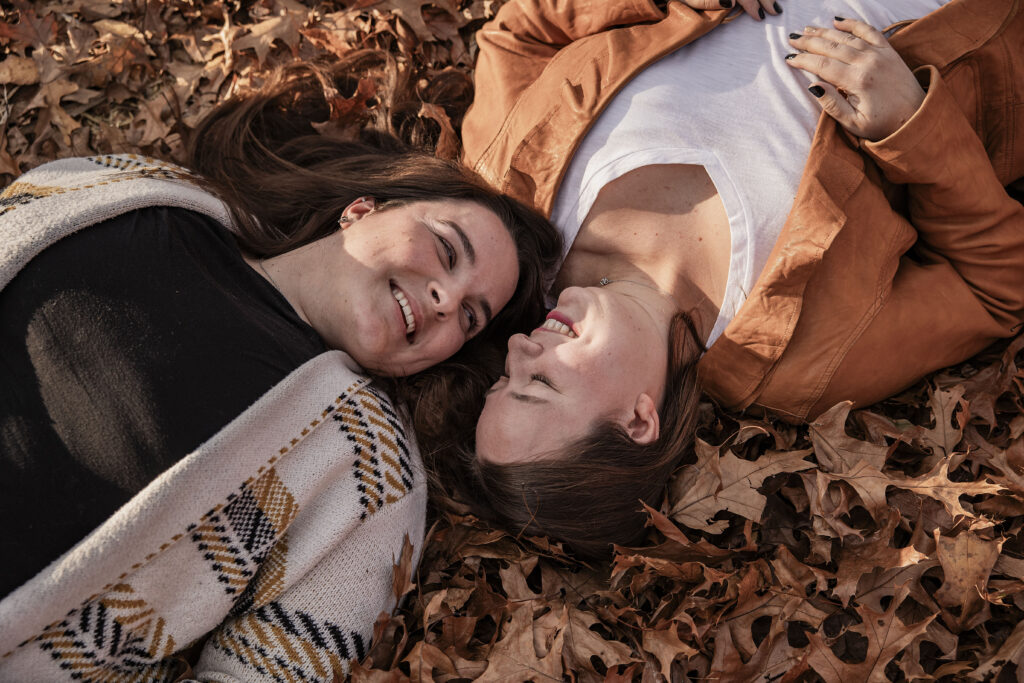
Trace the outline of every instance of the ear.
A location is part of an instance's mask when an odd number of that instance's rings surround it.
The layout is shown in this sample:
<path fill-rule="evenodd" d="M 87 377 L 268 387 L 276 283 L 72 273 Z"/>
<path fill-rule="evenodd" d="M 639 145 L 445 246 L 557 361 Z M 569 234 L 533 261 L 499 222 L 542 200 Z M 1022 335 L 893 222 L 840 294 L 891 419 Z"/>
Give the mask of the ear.
<path fill-rule="evenodd" d="M 626 425 L 627 433 L 637 443 L 643 445 L 653 443 L 658 439 L 660 432 L 660 420 L 655 402 L 647 393 L 641 393 L 635 403 L 632 417 Z"/>
<path fill-rule="evenodd" d="M 341 220 L 342 224 L 350 224 L 361 219 L 375 210 L 376 206 L 376 202 L 374 198 L 370 197 L 361 196 L 349 204 L 342 213 Z"/>

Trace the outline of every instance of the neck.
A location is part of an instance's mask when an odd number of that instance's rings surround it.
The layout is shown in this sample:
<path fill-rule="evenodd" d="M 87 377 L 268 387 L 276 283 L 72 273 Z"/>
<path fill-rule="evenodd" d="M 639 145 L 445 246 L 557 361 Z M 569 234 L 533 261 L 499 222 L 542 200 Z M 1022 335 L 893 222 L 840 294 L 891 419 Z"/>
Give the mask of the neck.
<path fill-rule="evenodd" d="M 302 267 L 296 267 L 301 256 L 302 247 L 284 254 L 264 259 L 247 256 L 243 257 L 244 261 L 258 274 L 281 293 L 301 319 L 308 324 L 309 321 L 303 309 L 301 300 L 298 295 L 302 290 L 299 280 L 303 271 Z"/>

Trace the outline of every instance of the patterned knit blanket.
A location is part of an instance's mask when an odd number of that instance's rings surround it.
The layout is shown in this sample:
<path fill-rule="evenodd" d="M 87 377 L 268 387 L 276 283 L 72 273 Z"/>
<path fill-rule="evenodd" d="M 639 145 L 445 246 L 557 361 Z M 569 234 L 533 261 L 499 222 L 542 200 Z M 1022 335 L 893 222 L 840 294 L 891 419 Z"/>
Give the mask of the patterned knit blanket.
<path fill-rule="evenodd" d="M 333 350 L 308 361 L 197 449 L 151 483 L 85 539 L 0 602 L 0 681 L 170 681 L 185 673 L 201 681 L 330 681 L 348 671 L 348 660 L 364 657 L 379 613 L 393 609 L 392 576 L 407 537 L 412 544 L 415 561 L 423 541 L 426 485 L 418 450 L 386 396 L 373 388 L 346 354 Z M 229 225 L 228 211 L 219 200 L 187 181 L 185 169 L 137 156 L 106 156 L 56 161 L 27 173 L 0 194 L 0 287 L 4 287 L 33 256 L 68 233 L 136 208 L 163 205 L 195 209 Z M 191 673 L 178 652 L 201 643 L 201 657 Z"/>

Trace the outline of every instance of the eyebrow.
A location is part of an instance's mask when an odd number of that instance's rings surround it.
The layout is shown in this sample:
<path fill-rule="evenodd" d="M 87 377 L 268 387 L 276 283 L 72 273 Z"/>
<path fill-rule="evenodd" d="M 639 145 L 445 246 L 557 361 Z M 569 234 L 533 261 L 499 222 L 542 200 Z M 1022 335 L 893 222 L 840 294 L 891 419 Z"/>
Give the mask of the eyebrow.
<path fill-rule="evenodd" d="M 539 404 L 545 404 L 549 402 L 541 398 L 518 393 L 512 391 L 511 396 L 515 399 L 524 403 Z"/>
<path fill-rule="evenodd" d="M 476 256 L 474 247 L 463 229 L 458 223 L 449 219 L 439 219 L 438 222 L 451 228 L 458 236 L 470 265 L 475 265 L 475 260 Z"/>

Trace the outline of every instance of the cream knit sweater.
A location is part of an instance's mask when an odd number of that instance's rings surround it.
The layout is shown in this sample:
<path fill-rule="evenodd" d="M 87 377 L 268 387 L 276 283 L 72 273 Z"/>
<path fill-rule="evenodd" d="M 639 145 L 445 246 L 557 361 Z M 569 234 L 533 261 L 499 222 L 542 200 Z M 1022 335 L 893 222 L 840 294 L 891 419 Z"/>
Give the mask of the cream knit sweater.
<path fill-rule="evenodd" d="M 412 543 L 415 562 L 423 541 L 426 485 L 418 450 L 386 396 L 372 388 L 346 353 L 331 350 L 304 364 L 206 442 L 151 483 L 77 545 L 0 602 L 0 681 L 171 681 L 187 670 L 178 652 L 205 639 L 200 660 L 190 675 L 200 681 L 332 681 L 366 653 L 377 616 L 393 609 L 392 576 L 406 537 Z M 125 155 L 71 159 L 46 164 L 24 175 L 0 194 L 0 288 L 47 245 L 74 231 L 135 208 L 165 204 L 200 211 L 230 226 L 228 212 L 219 200 L 182 179 L 184 170 L 152 159 Z"/>

